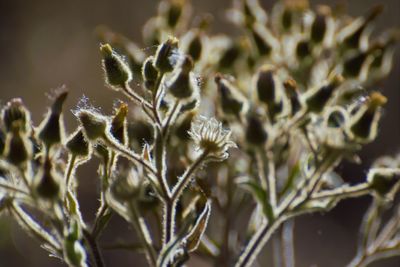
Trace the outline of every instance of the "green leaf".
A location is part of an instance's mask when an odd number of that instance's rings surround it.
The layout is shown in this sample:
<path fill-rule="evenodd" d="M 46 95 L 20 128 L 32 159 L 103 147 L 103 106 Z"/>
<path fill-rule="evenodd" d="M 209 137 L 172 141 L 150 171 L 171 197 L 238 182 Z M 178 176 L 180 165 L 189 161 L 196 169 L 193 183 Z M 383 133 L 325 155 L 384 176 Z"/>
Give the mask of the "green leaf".
<path fill-rule="evenodd" d="M 186 248 L 188 252 L 192 252 L 197 249 L 198 246 L 200 242 L 201 238 L 204 233 L 207 226 L 208 220 L 210 215 L 211 209 L 210 201 L 207 201 L 206 205 L 201 213 L 198 217 L 195 224 L 192 229 L 186 237 Z"/>

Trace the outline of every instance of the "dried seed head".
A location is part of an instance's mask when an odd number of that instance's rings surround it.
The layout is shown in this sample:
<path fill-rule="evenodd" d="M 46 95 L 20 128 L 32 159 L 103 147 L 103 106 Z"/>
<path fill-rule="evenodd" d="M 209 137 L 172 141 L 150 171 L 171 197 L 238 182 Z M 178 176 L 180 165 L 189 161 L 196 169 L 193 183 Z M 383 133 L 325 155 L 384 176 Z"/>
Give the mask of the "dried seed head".
<path fill-rule="evenodd" d="M 128 141 L 127 132 L 127 120 L 128 108 L 127 104 L 123 103 L 121 103 L 116 113 L 112 119 L 111 123 L 111 127 L 110 131 L 112 136 L 122 144 L 126 145 Z"/>
<path fill-rule="evenodd" d="M 176 56 L 178 53 L 178 39 L 174 37 L 170 37 L 168 40 L 163 43 L 159 45 L 155 56 L 154 65 L 157 70 L 162 73 L 165 73 L 170 72 L 173 70 L 176 63 Z"/>
<path fill-rule="evenodd" d="M 60 175 L 55 171 L 52 162 L 51 164 L 51 159 L 46 159 L 43 165 L 39 171 L 35 179 L 36 184 L 35 189 L 38 196 L 46 200 L 54 200 L 58 198 L 60 193 L 60 187 L 59 182 L 60 184 L 61 179 Z"/>
<path fill-rule="evenodd" d="M 88 156 L 89 152 L 89 145 L 85 138 L 83 133 L 82 128 L 78 128 L 75 132 L 71 134 L 66 143 L 66 147 L 72 155 L 82 157 L 84 157 Z"/>
<path fill-rule="evenodd" d="M 42 142 L 44 143 L 47 148 L 49 148 L 53 145 L 61 142 L 64 135 L 64 128 L 63 123 L 61 118 L 62 116 L 62 108 L 68 94 L 68 90 L 62 90 L 57 95 L 53 104 L 46 117 L 40 125 L 38 129 L 37 135 Z"/>
<path fill-rule="evenodd" d="M 1 112 L 1 116 L 6 132 L 11 132 L 13 128 L 17 127 L 23 132 L 29 134 L 31 127 L 29 124 L 30 122 L 30 114 L 24 105 L 20 98 L 14 98 L 8 102 Z"/>
<path fill-rule="evenodd" d="M 210 159 L 217 161 L 225 160 L 228 156 L 228 149 L 232 147 L 236 147 L 236 144 L 230 140 L 231 131 L 223 128 L 222 123 L 218 121 L 214 118 L 208 118 L 200 116 L 193 120 L 189 134 L 195 143 L 196 145 L 196 150 L 200 151 L 203 153 L 208 153 Z"/>
<path fill-rule="evenodd" d="M 124 88 L 132 79 L 132 74 L 130 68 L 120 55 L 115 52 L 109 44 L 105 44 L 100 46 L 100 50 L 102 54 L 103 58 L 102 62 L 105 74 L 106 82 L 110 86 L 115 89 Z"/>
<path fill-rule="evenodd" d="M 382 168 L 374 168 L 369 171 L 367 178 L 368 183 L 369 183 L 371 188 L 375 193 L 378 198 L 388 201 L 389 200 L 393 200 L 395 193 L 397 192 L 400 185 L 400 169 Z"/>
<path fill-rule="evenodd" d="M 357 141 L 362 142 L 369 142 L 375 139 L 377 134 L 378 122 L 381 115 L 381 108 L 387 101 L 386 97 L 381 94 L 377 92 L 373 92 L 370 96 L 358 110 L 350 119 L 350 124 L 349 128 L 352 135 Z"/>
<path fill-rule="evenodd" d="M 99 138 L 103 137 L 106 133 L 108 126 L 108 119 L 104 116 L 98 113 L 93 112 L 93 111 L 83 109 L 78 111 L 77 116 L 79 120 L 82 127 L 83 131 L 88 139 L 91 141 L 95 141 Z"/>

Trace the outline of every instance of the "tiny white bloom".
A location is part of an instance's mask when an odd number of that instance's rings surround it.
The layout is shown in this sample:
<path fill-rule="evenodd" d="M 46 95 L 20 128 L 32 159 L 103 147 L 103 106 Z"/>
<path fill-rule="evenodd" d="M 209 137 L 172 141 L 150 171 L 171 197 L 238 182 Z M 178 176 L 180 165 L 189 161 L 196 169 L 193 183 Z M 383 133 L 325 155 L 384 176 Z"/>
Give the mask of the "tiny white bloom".
<path fill-rule="evenodd" d="M 226 159 L 229 155 L 226 151 L 231 147 L 237 147 L 235 143 L 230 140 L 231 135 L 231 131 L 228 129 L 224 129 L 221 122 L 218 121 L 214 118 L 207 118 L 203 116 L 199 116 L 192 122 L 191 127 L 189 134 L 192 138 L 197 146 L 196 150 L 203 152 L 209 153 L 209 157 L 217 161 L 221 161 Z"/>

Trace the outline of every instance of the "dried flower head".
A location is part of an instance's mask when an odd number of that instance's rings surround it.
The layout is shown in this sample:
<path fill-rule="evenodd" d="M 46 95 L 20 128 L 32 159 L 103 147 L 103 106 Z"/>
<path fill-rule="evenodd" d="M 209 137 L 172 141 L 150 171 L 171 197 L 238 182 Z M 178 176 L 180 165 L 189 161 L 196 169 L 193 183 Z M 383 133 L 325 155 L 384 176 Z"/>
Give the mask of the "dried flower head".
<path fill-rule="evenodd" d="M 222 123 L 218 121 L 214 118 L 207 118 L 203 116 L 200 116 L 193 121 L 190 129 L 189 134 L 197 145 L 196 150 L 206 153 L 210 156 L 214 158 L 214 160 L 220 161 L 225 160 L 228 156 L 227 150 L 231 147 L 237 147 L 235 143 L 230 140 L 231 135 L 231 131 L 223 128 Z"/>

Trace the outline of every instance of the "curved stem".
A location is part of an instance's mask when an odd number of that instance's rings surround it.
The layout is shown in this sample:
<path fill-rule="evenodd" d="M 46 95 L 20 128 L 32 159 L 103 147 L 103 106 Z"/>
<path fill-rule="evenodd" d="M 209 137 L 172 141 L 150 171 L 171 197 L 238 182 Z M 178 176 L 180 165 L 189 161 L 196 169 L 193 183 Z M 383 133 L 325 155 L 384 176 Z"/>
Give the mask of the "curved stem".
<path fill-rule="evenodd" d="M 94 262 L 96 266 L 97 267 L 104 267 L 105 265 L 100 252 L 97 242 L 90 232 L 86 229 L 82 229 L 82 232 L 84 237 L 87 242 L 92 253 Z"/>

